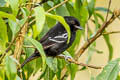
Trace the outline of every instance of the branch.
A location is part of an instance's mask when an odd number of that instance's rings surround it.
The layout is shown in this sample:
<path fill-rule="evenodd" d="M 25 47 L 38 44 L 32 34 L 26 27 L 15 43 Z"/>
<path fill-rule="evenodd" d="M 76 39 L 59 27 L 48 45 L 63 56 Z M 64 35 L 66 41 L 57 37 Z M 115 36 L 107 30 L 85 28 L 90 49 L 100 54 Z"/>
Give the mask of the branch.
<path fill-rule="evenodd" d="M 80 62 L 73 60 L 75 59 L 70 58 L 66 59 L 66 56 L 62 55 L 64 56 L 59 56 L 58 54 L 57 58 L 65 59 L 66 60 L 71 63 L 73 63 L 77 65 L 88 67 L 96 69 L 102 69 L 102 67 L 98 66 L 91 65 L 82 63 L 78 63 Z"/>
<path fill-rule="evenodd" d="M 11 48 L 11 47 L 20 33 L 23 27 L 27 21 L 29 19 L 27 19 L 25 23 L 21 26 L 19 31 L 17 32 L 13 40 L 11 41 L 9 45 L 5 51 L 2 55 L 0 59 L 0 63 L 1 63 L 3 59 L 8 52 Z M 29 18 L 29 17 L 28 16 L 28 18 Z"/>
<path fill-rule="evenodd" d="M 103 24 L 92 38 L 91 38 L 86 42 L 85 42 L 81 48 L 75 56 L 75 60 L 79 60 L 78 59 L 83 53 L 90 45 L 91 44 L 99 37 L 103 34 L 102 33 L 107 26 L 108 28 L 108 25 L 112 23 L 119 15 L 120 17 L 120 10 L 115 10 L 113 13 L 113 14 L 110 19 L 106 22 L 103 23 Z"/>
<path fill-rule="evenodd" d="M 20 33 L 16 39 L 15 47 L 14 54 L 14 58 L 18 60 L 19 60 L 21 54 L 23 42 L 24 42 L 24 37 L 26 34 L 28 26 L 28 22 L 26 22 L 23 27 L 21 31 L 20 32 Z M 31 12 L 33 6 L 34 6 L 34 1 L 32 0 L 28 0 L 32 2 L 33 2 L 33 5 L 32 5 L 30 4 L 25 7 Z M 22 17 L 24 17 L 23 15 Z"/>
<path fill-rule="evenodd" d="M 108 10 L 107 13 L 105 21 L 107 21 L 109 13 L 111 2 L 111 0 L 109 0 Z"/>
<path fill-rule="evenodd" d="M 64 4 L 69 0 L 66 0 L 64 1 L 59 4 L 58 4 L 55 6 L 51 8 L 47 11 L 46 10 L 47 13 L 51 11 Z M 29 25 L 31 25 L 34 21 L 35 23 L 35 19 L 33 19 L 30 23 L 29 21 Z"/>
<path fill-rule="evenodd" d="M 120 17 L 120 10 L 115 10 L 113 13 L 113 14 L 109 20 L 103 23 L 103 24 L 92 38 L 88 39 L 88 41 L 86 41 L 78 52 L 75 56 L 74 58 L 76 62 L 77 60 L 78 62 L 78 59 L 89 46 L 98 38 L 102 35 L 102 33 L 107 26 L 108 28 L 108 25 L 112 23 L 119 15 Z M 61 75 L 62 73 L 61 78 L 62 80 L 65 75 L 66 75 L 67 69 L 65 68 L 63 69 Z"/>
<path fill-rule="evenodd" d="M 20 28 L 20 30 L 16 33 L 15 37 L 14 37 L 5 51 L 2 55 L 0 59 L 0 63 L 1 63 L 3 59 L 8 52 L 11 48 L 11 47 L 16 40 L 23 29 L 25 25 L 30 17 L 28 15 L 28 17 L 24 24 L 21 26 L 20 25 L 17 21 L 17 23 Z M 23 36 L 22 35 L 22 37 L 23 37 Z"/>
<path fill-rule="evenodd" d="M 23 45 L 23 47 L 28 48 L 33 48 L 36 49 L 34 48 L 36 47 L 32 46 Z"/>
<path fill-rule="evenodd" d="M 62 5 L 66 3 L 68 0 L 66 0 L 57 5 L 49 9 L 47 12 L 49 12 Z"/>
<path fill-rule="evenodd" d="M 8 54 L 8 52 L 11 48 L 11 47 L 15 41 L 16 39 L 19 35 L 24 26 L 27 22 L 30 17 L 29 16 L 25 23 L 21 26 L 19 31 L 17 32 L 15 37 L 14 38 L 10 43 L 8 47 L 3 54 L 0 59 L 0 63 L 1 63 L 6 54 L 7 52 Z M 51 8 L 46 12 L 49 12 L 58 7 L 66 3 L 68 0 L 66 0 L 61 3 L 57 5 L 52 8 Z M 35 21 L 35 19 L 31 21 L 28 25 L 29 25 Z M 19 25 L 19 24 L 18 23 L 18 25 Z"/>
<path fill-rule="evenodd" d="M 120 31 L 114 31 L 110 32 L 106 32 L 102 33 L 102 35 L 106 35 L 111 34 L 120 33 Z"/>

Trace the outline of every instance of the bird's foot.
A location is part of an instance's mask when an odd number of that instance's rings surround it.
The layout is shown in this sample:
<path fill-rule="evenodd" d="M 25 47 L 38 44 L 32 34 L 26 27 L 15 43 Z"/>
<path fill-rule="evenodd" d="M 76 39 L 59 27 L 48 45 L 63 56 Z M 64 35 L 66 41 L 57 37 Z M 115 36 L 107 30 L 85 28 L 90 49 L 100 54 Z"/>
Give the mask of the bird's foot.
<path fill-rule="evenodd" d="M 69 63 L 73 62 L 74 59 L 70 56 L 66 56 L 66 55 L 61 54 L 57 56 L 63 58 L 64 58 L 66 62 L 70 62 Z"/>
<path fill-rule="evenodd" d="M 18 67 L 17 70 L 18 72 L 22 72 L 22 71 L 21 67 Z"/>

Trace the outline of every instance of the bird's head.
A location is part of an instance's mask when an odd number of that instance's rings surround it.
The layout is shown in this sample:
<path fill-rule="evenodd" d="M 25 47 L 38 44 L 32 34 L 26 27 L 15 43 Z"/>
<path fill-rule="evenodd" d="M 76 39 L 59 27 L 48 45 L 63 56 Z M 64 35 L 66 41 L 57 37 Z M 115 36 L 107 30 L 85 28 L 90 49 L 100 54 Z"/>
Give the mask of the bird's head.
<path fill-rule="evenodd" d="M 84 29 L 80 26 L 80 22 L 74 17 L 70 16 L 64 16 L 64 18 L 67 23 L 70 27 L 71 30 L 82 30 Z"/>

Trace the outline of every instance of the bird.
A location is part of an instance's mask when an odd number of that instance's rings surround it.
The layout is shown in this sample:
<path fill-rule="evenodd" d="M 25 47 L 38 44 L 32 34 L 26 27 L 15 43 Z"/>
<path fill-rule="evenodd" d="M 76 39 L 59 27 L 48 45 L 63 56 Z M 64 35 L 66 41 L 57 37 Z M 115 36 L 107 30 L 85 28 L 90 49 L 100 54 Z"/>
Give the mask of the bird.
<path fill-rule="evenodd" d="M 83 28 L 82 28 L 78 19 L 74 17 L 70 16 L 63 16 L 64 19 L 69 26 L 71 34 L 69 43 L 67 43 L 68 39 L 68 34 L 66 30 L 63 25 L 64 24 L 59 23 L 61 22 L 57 22 L 57 24 L 48 31 L 39 41 L 42 45 L 45 53 L 47 55 L 45 56 L 55 57 L 59 55 L 71 46 L 75 39 L 77 30 L 83 30 Z M 23 68 L 24 65 L 32 60 L 37 58 L 41 56 L 40 55 L 37 49 L 36 49 L 34 53 L 29 57 L 21 64 L 21 68 Z"/>

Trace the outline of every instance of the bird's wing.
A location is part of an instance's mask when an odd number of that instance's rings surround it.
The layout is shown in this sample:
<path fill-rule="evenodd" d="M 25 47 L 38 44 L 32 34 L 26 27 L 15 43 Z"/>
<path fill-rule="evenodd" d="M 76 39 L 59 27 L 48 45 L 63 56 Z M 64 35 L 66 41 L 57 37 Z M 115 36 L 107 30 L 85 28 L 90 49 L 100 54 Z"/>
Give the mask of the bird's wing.
<path fill-rule="evenodd" d="M 62 44 L 66 43 L 68 38 L 67 33 L 65 33 L 55 36 L 50 36 L 45 39 L 42 43 L 44 49 L 47 49 L 57 44 Z"/>
<path fill-rule="evenodd" d="M 45 35 L 41 38 L 39 42 L 41 43 L 45 41 L 50 35 L 51 37 L 52 32 L 54 32 L 57 27 L 56 26 L 52 28 L 45 34 L 47 35 Z"/>

